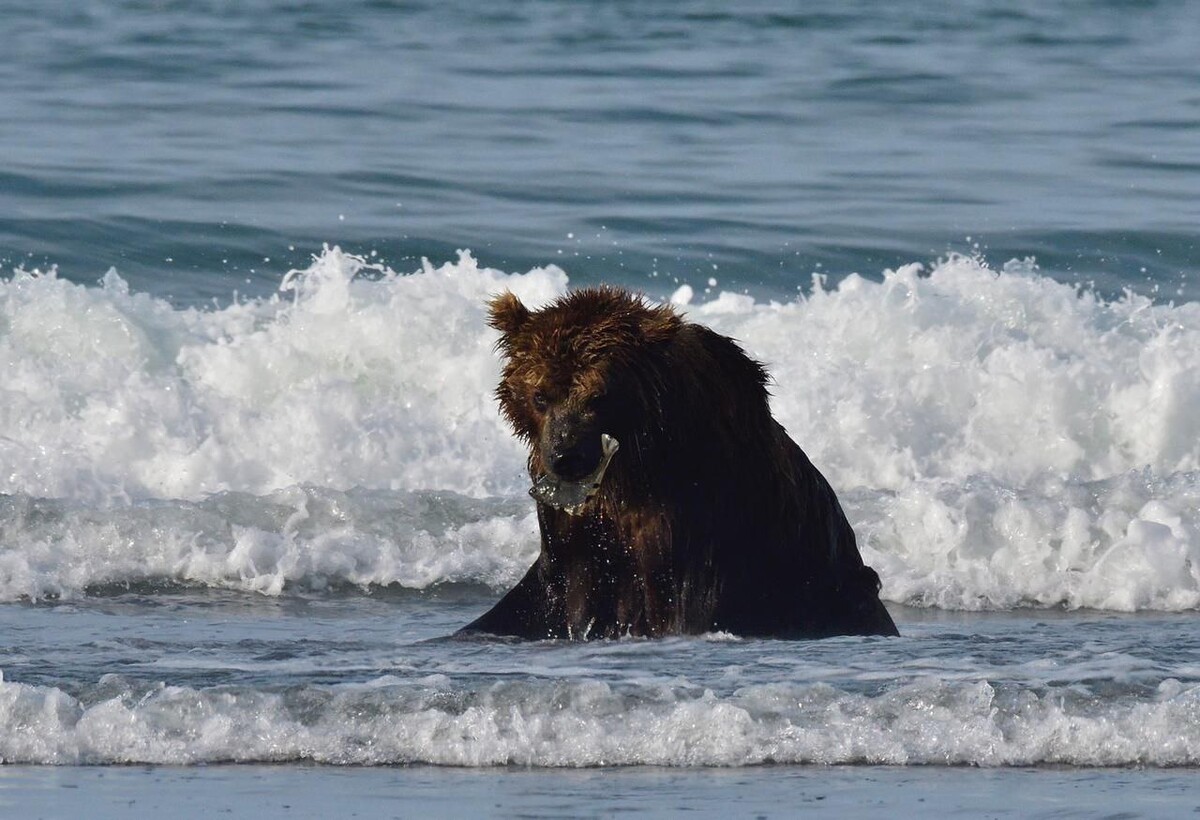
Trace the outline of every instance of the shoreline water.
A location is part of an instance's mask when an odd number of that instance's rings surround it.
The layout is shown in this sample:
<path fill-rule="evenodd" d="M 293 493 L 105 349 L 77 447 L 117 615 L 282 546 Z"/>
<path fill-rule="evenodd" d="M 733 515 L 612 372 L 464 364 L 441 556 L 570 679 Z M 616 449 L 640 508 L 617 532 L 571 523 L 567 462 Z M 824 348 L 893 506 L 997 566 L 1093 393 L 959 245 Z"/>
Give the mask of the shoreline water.
<path fill-rule="evenodd" d="M 620 769 L 551 771 L 510 768 L 480 771 L 427 767 L 335 768 L 315 766 L 222 765 L 193 768 L 136 766 L 112 768 L 0 766 L 0 810 L 18 810 L 29 819 L 87 816 L 99 820 L 134 816 L 302 818 L 463 817 L 608 817 L 624 813 L 644 817 L 773 817 L 890 818 L 934 813 L 945 818 L 1023 817 L 1046 820 L 1113 815 L 1124 818 L 1185 816 L 1200 808 L 1193 770 L 1118 769 L 1101 771 L 1064 768 L 1015 769 L 776 766 L 747 770 Z"/>

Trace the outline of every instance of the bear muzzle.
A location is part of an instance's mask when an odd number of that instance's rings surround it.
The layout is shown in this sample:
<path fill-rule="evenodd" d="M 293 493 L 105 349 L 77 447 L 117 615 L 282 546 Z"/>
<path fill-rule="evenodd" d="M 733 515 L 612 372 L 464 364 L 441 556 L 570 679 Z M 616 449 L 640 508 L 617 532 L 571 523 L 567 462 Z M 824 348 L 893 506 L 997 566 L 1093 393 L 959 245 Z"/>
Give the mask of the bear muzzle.
<path fill-rule="evenodd" d="M 594 420 L 589 414 L 566 408 L 552 408 L 547 413 L 539 445 L 542 464 L 546 470 L 556 478 L 568 482 L 577 482 L 593 473 L 603 458 L 601 435 L 593 426 Z"/>
<path fill-rule="evenodd" d="M 547 473 L 536 480 L 529 493 L 537 501 L 562 510 L 572 515 L 578 514 L 586 502 L 598 492 L 608 466 L 619 447 L 618 440 L 607 434 L 600 434 L 599 439 L 600 458 L 592 471 L 574 480 L 568 480 L 552 472 Z"/>

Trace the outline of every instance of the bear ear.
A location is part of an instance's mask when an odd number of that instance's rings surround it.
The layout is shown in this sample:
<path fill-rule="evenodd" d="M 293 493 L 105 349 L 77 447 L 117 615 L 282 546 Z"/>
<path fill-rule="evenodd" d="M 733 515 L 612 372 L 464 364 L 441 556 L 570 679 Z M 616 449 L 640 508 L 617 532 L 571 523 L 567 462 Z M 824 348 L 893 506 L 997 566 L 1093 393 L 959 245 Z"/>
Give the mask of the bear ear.
<path fill-rule="evenodd" d="M 488 305 L 489 313 L 488 324 L 493 328 L 505 334 L 513 334 L 520 330 L 530 316 L 530 312 L 511 291 L 506 291 L 492 298 Z"/>
<path fill-rule="evenodd" d="M 662 343 L 672 340 L 684 324 L 681 318 L 668 306 L 651 307 L 640 319 L 638 329 L 643 340 L 648 343 Z"/>

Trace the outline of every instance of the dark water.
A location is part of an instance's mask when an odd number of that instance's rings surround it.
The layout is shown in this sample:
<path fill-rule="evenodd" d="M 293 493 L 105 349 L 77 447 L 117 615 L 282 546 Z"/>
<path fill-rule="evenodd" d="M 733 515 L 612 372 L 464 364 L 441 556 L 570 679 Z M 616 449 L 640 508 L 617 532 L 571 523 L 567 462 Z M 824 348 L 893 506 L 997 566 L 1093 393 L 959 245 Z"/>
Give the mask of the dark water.
<path fill-rule="evenodd" d="M 65 276 L 90 283 L 113 265 L 137 288 L 191 300 L 265 291 L 327 241 L 361 253 L 376 251 L 399 270 L 470 247 L 483 262 L 510 271 L 560 261 L 577 282 L 615 279 L 661 292 L 651 273 L 781 295 L 807 283 L 813 270 L 876 276 L 886 267 L 977 249 L 994 263 L 1034 255 L 1046 273 L 1068 281 L 1092 281 L 1110 295 L 1126 288 L 1194 299 L 1200 196 L 1200 6 L 1186 2 L 951 3 L 673 3 L 523 2 L 483 8 L 474 3 L 155 0 L 14 2 L 0 11 L 6 46 L 0 58 L 0 255 L 9 267 L 58 265 Z"/>

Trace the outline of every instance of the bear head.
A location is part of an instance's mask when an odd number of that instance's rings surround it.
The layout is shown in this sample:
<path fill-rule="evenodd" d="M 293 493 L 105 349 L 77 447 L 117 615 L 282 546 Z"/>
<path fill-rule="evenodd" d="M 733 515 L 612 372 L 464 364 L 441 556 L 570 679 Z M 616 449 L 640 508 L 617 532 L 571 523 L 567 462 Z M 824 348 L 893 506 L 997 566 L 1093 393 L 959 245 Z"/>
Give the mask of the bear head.
<path fill-rule="evenodd" d="M 615 288 L 599 287 L 574 291 L 539 310 L 531 311 L 510 291 L 498 295 L 489 303 L 489 324 L 501 333 L 497 347 L 504 357 L 503 373 L 496 393 L 502 412 L 514 430 L 530 447 L 530 470 L 537 475 L 549 474 L 573 482 L 595 471 L 603 456 L 601 437 L 604 433 L 619 440 L 633 440 L 654 419 L 655 370 L 664 366 L 665 350 L 684 324 L 669 306 L 652 306 L 639 297 Z"/>

